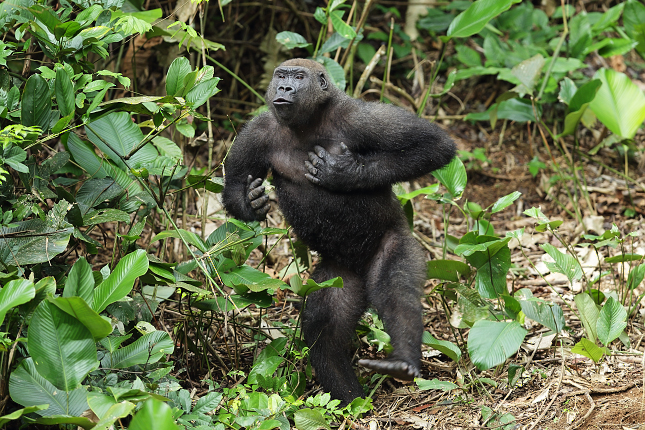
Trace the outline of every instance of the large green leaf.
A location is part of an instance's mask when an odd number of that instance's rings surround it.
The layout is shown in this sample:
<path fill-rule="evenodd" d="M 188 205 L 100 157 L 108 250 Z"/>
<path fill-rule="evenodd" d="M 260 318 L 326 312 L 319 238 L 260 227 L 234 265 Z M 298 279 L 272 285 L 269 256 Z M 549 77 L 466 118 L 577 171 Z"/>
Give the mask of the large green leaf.
<path fill-rule="evenodd" d="M 563 312 L 560 306 L 556 304 L 545 303 L 545 302 L 533 297 L 532 292 L 527 289 L 522 289 L 517 292 L 515 298 L 518 299 L 522 310 L 527 317 L 547 327 L 558 334 L 564 329 L 565 323 Z"/>
<path fill-rule="evenodd" d="M 297 33 L 287 31 L 283 31 L 276 35 L 276 41 L 280 43 L 289 49 L 297 48 L 304 48 L 311 45 L 303 36 Z"/>
<path fill-rule="evenodd" d="M 73 228 L 54 224 L 53 217 L 44 222 L 38 218 L 22 222 L 15 223 L 16 227 L 6 228 L 0 228 L 0 260 L 9 265 L 20 266 L 40 263 L 48 261 L 65 250 L 69 241 Z"/>
<path fill-rule="evenodd" d="M 442 381 L 437 379 L 427 380 L 420 378 L 416 378 L 415 381 L 419 388 L 419 390 L 435 390 L 450 391 L 459 388 L 459 386 L 453 383 L 446 381 Z"/>
<path fill-rule="evenodd" d="M 342 20 L 343 11 L 331 11 L 330 17 L 334 30 L 342 36 L 347 39 L 352 39 L 356 37 L 356 33 L 354 29 Z"/>
<path fill-rule="evenodd" d="M 299 430 L 318 430 L 322 429 L 331 430 L 330 426 L 319 411 L 314 409 L 304 408 L 295 412 L 294 417 L 295 427 Z"/>
<path fill-rule="evenodd" d="M 510 8 L 512 4 L 521 2 L 521 0 L 477 0 L 472 4 L 463 12 L 458 15 L 451 23 L 447 32 L 447 37 L 469 37 L 481 31 L 490 20 Z"/>
<path fill-rule="evenodd" d="M 439 180 L 448 190 L 452 196 L 452 198 L 459 199 L 463 193 L 467 182 L 467 176 L 465 167 L 459 158 L 455 156 L 449 164 L 433 172 L 433 176 Z"/>
<path fill-rule="evenodd" d="M 596 95 L 602 84 L 600 80 L 594 79 L 584 85 L 574 93 L 569 102 L 569 113 L 565 118 L 565 125 L 563 131 L 559 136 L 566 136 L 574 133 L 579 122 L 582 118 L 587 108 Z"/>
<path fill-rule="evenodd" d="M 186 95 L 186 101 L 192 104 L 192 108 L 195 109 L 205 103 L 208 99 L 216 94 L 221 90 L 216 87 L 220 80 L 220 78 L 216 77 L 200 82 L 191 89 Z"/>
<path fill-rule="evenodd" d="M 439 340 L 435 338 L 428 332 L 424 330 L 423 337 L 423 343 L 431 347 L 436 350 L 441 352 L 457 363 L 459 362 L 461 355 L 461 350 L 454 344 L 448 341 Z"/>
<path fill-rule="evenodd" d="M 596 363 L 598 363 L 604 354 L 608 352 L 606 348 L 602 348 L 597 346 L 596 344 L 585 338 L 581 338 L 581 339 L 571 350 L 572 353 L 578 354 L 582 355 L 591 359 Z"/>
<path fill-rule="evenodd" d="M 612 69 L 603 69 L 597 71 L 593 78 L 602 81 L 602 86 L 589 106 L 601 122 L 615 134 L 624 138 L 633 138 L 638 128 L 642 125 L 645 118 L 645 93 L 632 82 L 628 76 Z"/>
<path fill-rule="evenodd" d="M 87 400 L 87 390 L 83 387 L 78 388 L 70 392 L 66 392 L 57 388 L 37 372 L 32 358 L 31 357 L 22 361 L 18 367 L 11 373 L 9 381 L 9 391 L 12 399 L 17 403 L 27 407 L 37 405 L 48 404 L 49 408 L 35 412 L 42 416 L 59 415 L 65 415 L 80 416 L 84 411 L 88 409 Z"/>
<path fill-rule="evenodd" d="M 9 414 L 0 417 L 0 429 L 6 424 L 11 421 L 19 419 L 21 416 L 29 414 L 43 410 L 48 408 L 48 404 L 40 405 L 32 406 L 17 410 Z"/>
<path fill-rule="evenodd" d="M 623 17 L 624 28 L 631 38 L 638 42 L 636 49 L 641 56 L 645 56 L 645 5 L 639 0 L 628 0 L 625 5 Z"/>
<path fill-rule="evenodd" d="M 163 331 L 154 331 L 143 336 L 131 344 L 119 349 L 112 354 L 107 354 L 101 363 L 105 367 L 121 369 L 136 365 L 155 363 L 165 354 L 171 354 L 174 349 L 174 343 L 168 334 Z"/>
<path fill-rule="evenodd" d="M 271 276 L 252 267 L 247 265 L 243 265 L 227 273 L 219 273 L 223 283 L 233 288 L 239 294 L 245 293 L 249 290 L 256 292 L 264 291 L 268 289 L 272 289 L 276 290 L 285 286 L 285 283 L 281 280 L 272 278 Z"/>
<path fill-rule="evenodd" d="M 467 278 L 470 276 L 471 271 L 469 265 L 461 261 L 453 260 L 431 260 L 427 262 L 427 279 L 438 279 L 447 281 L 458 282 L 460 277 Z"/>
<path fill-rule="evenodd" d="M 54 304 L 60 309 L 74 317 L 84 325 L 91 333 L 95 341 L 99 340 L 109 335 L 112 331 L 112 326 L 110 322 L 107 318 L 102 317 L 97 313 L 80 297 L 60 297 L 56 298 L 49 298 L 50 303 Z"/>
<path fill-rule="evenodd" d="M 573 282 L 580 279 L 583 274 L 581 266 L 575 258 L 568 254 L 563 253 L 553 246 L 547 243 L 540 246 L 554 259 L 554 263 L 548 262 L 546 264 L 549 269 L 554 272 L 561 273 L 567 276 L 570 282 Z"/>
<path fill-rule="evenodd" d="M 178 57 L 172 62 L 168 70 L 166 81 L 166 93 L 169 95 L 174 96 L 182 92 L 185 86 L 184 79 L 191 71 L 190 61 L 184 57 Z"/>
<path fill-rule="evenodd" d="M 521 345 L 527 333 L 527 332 L 517 321 L 507 322 L 496 322 L 485 320 L 478 320 L 473 326 L 468 335 L 468 350 L 471 359 L 478 369 L 485 370 L 503 363 L 510 357 L 515 354 Z"/>
<path fill-rule="evenodd" d="M 138 250 L 127 255 L 121 259 L 109 277 L 102 282 L 99 286 L 95 288 L 92 307 L 98 313 L 102 312 L 108 305 L 124 298 L 132 289 L 136 278 L 146 273 L 149 265 L 147 256 L 144 250 Z"/>
<path fill-rule="evenodd" d="M 145 139 L 141 130 L 132 120 L 131 116 L 127 113 L 123 112 L 112 113 L 97 120 L 86 126 L 86 132 L 90 141 L 95 145 L 122 169 L 137 168 L 146 163 L 152 163 L 159 155 L 155 148 L 149 143 L 142 147 L 126 161 L 127 166 L 121 158 L 126 156 Z"/>
<path fill-rule="evenodd" d="M 626 326 L 627 313 L 621 303 L 616 300 L 612 297 L 610 297 L 602 308 L 599 314 L 596 326 L 598 339 L 606 346 L 620 335 Z"/>
<path fill-rule="evenodd" d="M 93 302 L 93 292 L 95 284 L 91 266 L 83 256 L 75 262 L 70 271 L 63 291 L 63 297 L 81 297 L 87 304 L 91 306 Z"/>
<path fill-rule="evenodd" d="M 26 303 L 35 296 L 35 290 L 33 282 L 25 279 L 18 279 L 8 282 L 5 286 L 0 289 L 0 324 L 1 326 L 6 314 L 10 309 L 19 305 Z"/>
<path fill-rule="evenodd" d="M 338 277 L 319 283 L 315 282 L 313 279 L 309 278 L 306 283 L 303 283 L 301 278 L 296 275 L 291 277 L 289 285 L 287 288 L 291 290 L 298 295 L 303 298 L 314 292 L 323 288 L 343 288 L 343 283 L 342 278 Z"/>
<path fill-rule="evenodd" d="M 24 126 L 36 126 L 41 128 L 43 132 L 49 130 L 52 103 L 48 83 L 38 74 L 34 74 L 28 79 L 23 92 L 23 97 L 21 107 L 21 121 Z"/>
<path fill-rule="evenodd" d="M 44 300 L 36 309 L 30 323 L 28 331 L 28 348 L 38 372 L 59 389 L 69 391 L 75 390 L 88 373 L 98 368 L 97 354 L 95 342 L 90 331 L 76 319 L 49 302 Z"/>
<path fill-rule="evenodd" d="M 585 330 L 592 343 L 595 343 L 597 336 L 597 332 L 596 330 L 599 313 L 598 308 L 591 296 L 586 293 L 580 293 L 574 297 L 574 300 L 578 309 Z"/>
<path fill-rule="evenodd" d="M 61 116 L 65 117 L 74 113 L 75 109 L 75 98 L 74 87 L 69 75 L 65 69 L 61 67 L 56 72 L 55 89 L 56 99 Z"/>
<path fill-rule="evenodd" d="M 180 427 L 176 424 L 173 416 L 172 409 L 165 403 L 155 399 L 150 399 L 145 402 L 140 410 L 135 415 L 129 425 L 129 430 L 148 430 L 152 429 L 159 430 L 179 430 Z"/>

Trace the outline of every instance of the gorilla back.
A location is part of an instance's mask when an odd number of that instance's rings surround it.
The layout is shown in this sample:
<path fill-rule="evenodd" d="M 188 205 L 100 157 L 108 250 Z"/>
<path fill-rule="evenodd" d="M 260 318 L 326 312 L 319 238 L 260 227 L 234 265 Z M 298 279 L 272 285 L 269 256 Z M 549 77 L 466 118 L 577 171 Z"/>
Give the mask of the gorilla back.
<path fill-rule="evenodd" d="M 322 65 L 312 60 L 295 59 L 284 62 L 276 68 L 266 95 L 269 111 L 252 120 L 239 134 L 225 162 L 226 172 L 223 202 L 229 214 L 244 221 L 263 220 L 270 207 L 262 182 L 271 171 L 281 211 L 301 240 L 319 253 L 321 259 L 312 276 L 318 283 L 340 275 L 344 282 L 344 289 L 320 289 L 308 298 L 304 312 L 303 330 L 317 378 L 325 390 L 346 403 L 364 394 L 351 365 L 349 350 L 356 323 L 369 304 L 376 308 L 391 338 L 393 352 L 384 360 L 359 360 L 360 365 L 403 379 L 411 379 L 419 375 L 423 326 L 420 299 L 425 279 L 425 260 L 422 250 L 411 235 L 401 207 L 391 189 L 392 184 L 413 179 L 444 166 L 455 156 L 455 144 L 439 127 L 398 107 L 352 99 L 330 83 L 330 78 Z"/>

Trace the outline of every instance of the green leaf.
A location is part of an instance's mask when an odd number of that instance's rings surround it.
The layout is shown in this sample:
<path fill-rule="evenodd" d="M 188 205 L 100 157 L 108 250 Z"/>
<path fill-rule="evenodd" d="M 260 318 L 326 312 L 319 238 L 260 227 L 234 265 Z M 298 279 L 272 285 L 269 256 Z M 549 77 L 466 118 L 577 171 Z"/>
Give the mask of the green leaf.
<path fill-rule="evenodd" d="M 56 100 L 62 117 L 66 117 L 73 114 L 75 110 L 75 96 L 73 84 L 66 70 L 61 67 L 56 71 L 55 88 Z"/>
<path fill-rule="evenodd" d="M 161 136 L 157 136 L 153 138 L 153 144 L 155 145 L 162 155 L 164 155 L 170 158 L 175 162 L 181 163 L 183 159 L 183 154 L 181 150 L 177 144 L 171 140 L 165 137 Z"/>
<path fill-rule="evenodd" d="M 581 279 L 583 274 L 581 266 L 575 258 L 568 254 L 563 253 L 553 246 L 547 243 L 540 246 L 554 259 L 555 263 L 546 263 L 547 266 L 551 271 L 565 274 L 572 283 L 577 280 Z"/>
<path fill-rule="evenodd" d="M 52 415 L 50 416 L 42 417 L 35 420 L 34 423 L 43 425 L 48 426 L 52 426 L 69 424 L 75 426 L 76 428 L 80 427 L 86 430 L 89 430 L 95 428 L 95 423 L 88 418 L 84 417 L 77 416 L 61 415 Z"/>
<path fill-rule="evenodd" d="M 565 117 L 565 125 L 563 131 L 559 136 L 566 136 L 574 133 L 578 124 L 590 103 L 595 97 L 602 84 L 600 80 L 595 79 L 587 83 L 577 90 L 569 102 L 569 109 L 570 113 Z"/>
<path fill-rule="evenodd" d="M 460 277 L 467 278 L 469 277 L 471 272 L 470 267 L 468 264 L 455 260 L 431 260 L 427 262 L 427 279 L 438 279 L 447 281 L 458 282 Z"/>
<path fill-rule="evenodd" d="M 131 344 L 121 348 L 111 354 L 107 354 L 102 361 L 102 365 L 105 367 L 121 369 L 136 365 L 149 364 L 159 361 L 164 355 L 173 353 L 174 347 L 174 343 L 168 334 L 163 331 L 154 331 L 143 336 Z"/>
<path fill-rule="evenodd" d="M 637 288 L 641 283 L 645 277 L 645 263 L 644 263 L 631 269 L 628 278 L 627 285 L 630 290 Z M 1 323 L 1 318 L 0 321 Z"/>
<path fill-rule="evenodd" d="M 22 222 L 15 223 L 16 227 L 6 228 L 0 228 L 0 260 L 9 265 L 25 265 L 42 263 L 50 260 L 65 250 L 69 241 L 73 228 L 54 219 L 53 215 L 48 215 L 45 222 L 38 218 Z"/>
<path fill-rule="evenodd" d="M 135 415 L 129 425 L 129 430 L 148 430 L 152 429 L 159 430 L 179 430 L 180 428 L 175 422 L 171 408 L 165 403 L 155 399 L 150 399 L 145 402 L 140 410 Z"/>
<path fill-rule="evenodd" d="M 96 346 L 91 333 L 86 327 L 73 317 L 47 301 L 43 301 L 36 309 L 30 323 L 28 331 L 28 346 L 29 352 L 39 373 L 59 389 L 66 391 L 71 391 L 77 388 L 90 371 L 95 370 L 98 366 Z"/>
<path fill-rule="evenodd" d="M 495 213 L 499 212 L 503 210 L 509 206 L 523 194 L 520 192 L 516 191 L 503 197 L 497 200 L 493 205 L 491 209 L 491 213 Z"/>
<path fill-rule="evenodd" d="M 220 89 L 216 88 L 221 78 L 215 77 L 199 83 L 190 90 L 186 95 L 186 101 L 192 104 L 191 108 L 196 109 L 207 101 L 211 97 L 218 93 Z"/>
<path fill-rule="evenodd" d="M 630 37 L 638 42 L 636 49 L 641 56 L 645 56 L 645 5 L 639 0 L 628 0 L 625 5 L 623 16 L 623 21 L 625 30 L 629 35 Z"/>
<path fill-rule="evenodd" d="M 562 309 L 559 305 L 555 304 L 545 303 L 544 301 L 534 298 L 530 290 L 526 289 L 522 289 L 517 292 L 515 298 L 519 301 L 522 310 L 527 317 L 547 327 L 556 333 L 560 333 L 565 328 L 565 322 Z"/>
<path fill-rule="evenodd" d="M 274 374 L 277 369 L 285 360 L 285 358 L 280 356 L 273 356 L 261 361 L 255 363 L 252 368 L 248 375 L 247 382 L 250 384 L 258 384 L 258 374 L 265 378 L 271 378 Z"/>
<path fill-rule="evenodd" d="M 305 48 L 311 45 L 303 36 L 297 33 L 287 31 L 283 31 L 276 35 L 276 41 L 280 43 L 289 49 L 298 48 Z"/>
<path fill-rule="evenodd" d="M 40 416 L 61 415 L 80 416 L 84 411 L 88 409 L 87 400 L 87 390 L 83 387 L 78 388 L 70 392 L 66 392 L 57 388 L 37 372 L 33 359 L 30 357 L 21 362 L 19 366 L 11 373 L 9 381 L 9 391 L 12 399 L 17 403 L 27 407 L 37 405 L 49 404 L 49 408 L 36 411 Z"/>
<path fill-rule="evenodd" d="M 191 68 L 189 60 L 184 57 L 177 57 L 171 64 L 168 70 L 166 82 L 166 91 L 167 95 L 175 96 L 183 92 L 185 84 L 184 81 L 185 77 L 191 72 Z"/>
<path fill-rule="evenodd" d="M 82 257 L 75 262 L 70 271 L 63 291 L 63 297 L 81 297 L 87 304 L 91 306 L 93 302 L 93 292 L 95 284 L 92 272 L 92 266 Z"/>
<path fill-rule="evenodd" d="M 202 253 L 206 253 L 208 251 L 208 247 L 199 236 L 193 233 L 183 229 L 179 229 L 179 231 L 176 230 L 164 231 L 153 237 L 150 242 L 152 243 L 158 240 L 166 239 L 170 237 L 175 238 L 183 238 L 189 244 L 194 246 L 199 249 Z"/>
<path fill-rule="evenodd" d="M 9 422 L 18 419 L 24 415 L 26 415 L 43 410 L 48 408 L 48 404 L 43 404 L 45 405 L 40 405 L 32 406 L 17 410 L 9 414 L 0 417 L 0 428 Z"/>
<path fill-rule="evenodd" d="M 103 178 L 99 179 L 95 178 L 84 182 L 83 184 L 76 194 L 76 201 L 90 208 L 97 206 L 105 202 L 113 200 L 120 196 L 124 193 L 124 189 L 113 179 L 109 178 Z M 84 213 L 88 210 L 84 208 Z"/>
<path fill-rule="evenodd" d="M 53 298 L 49 297 L 49 302 L 55 305 L 68 314 L 74 317 L 84 325 L 91 333 L 95 341 L 99 340 L 108 336 L 112 331 L 112 326 L 109 320 L 102 317 L 97 313 L 80 297 L 63 297 Z"/>
<path fill-rule="evenodd" d="M 574 300 L 578 309 L 584 327 L 588 337 L 590 338 L 592 343 L 595 343 L 597 336 L 597 331 L 596 329 L 599 316 L 598 308 L 592 298 L 586 293 L 580 293 L 574 297 Z"/>
<path fill-rule="evenodd" d="M 323 288 L 343 288 L 343 283 L 342 278 L 338 277 L 330 279 L 326 281 L 319 283 L 315 282 L 313 279 L 309 278 L 305 284 L 303 284 L 301 278 L 296 275 L 291 277 L 289 286 L 286 288 L 291 290 L 298 295 L 303 298 L 314 292 L 319 290 Z"/>
<path fill-rule="evenodd" d="M 468 349 L 471 360 L 479 370 L 486 370 L 503 363 L 510 357 L 516 353 L 528 332 L 516 321 L 508 322 L 496 322 L 484 320 L 480 320 L 475 322 L 468 335 Z"/>
<path fill-rule="evenodd" d="M 453 383 L 446 381 L 441 381 L 437 379 L 427 380 L 420 378 L 416 378 L 415 381 L 419 388 L 419 390 L 435 390 L 450 391 L 459 388 L 459 386 Z"/>
<path fill-rule="evenodd" d="M 35 290 L 33 282 L 25 279 L 17 279 L 9 282 L 3 287 L 0 290 L 0 326 L 1 326 L 6 314 L 10 309 L 22 304 L 26 303 L 35 297 Z"/>
<path fill-rule="evenodd" d="M 316 60 L 322 63 L 325 67 L 334 85 L 340 89 L 344 91 L 347 83 L 346 82 L 345 73 L 343 69 L 336 61 L 331 58 L 325 57 L 317 57 Z"/>
<path fill-rule="evenodd" d="M 27 81 L 24 88 L 21 106 L 21 121 L 24 126 L 37 126 L 44 132 L 49 129 L 51 113 L 51 107 L 52 103 L 48 83 L 38 74 L 33 74 Z"/>
<path fill-rule="evenodd" d="M 602 86 L 589 106 L 600 121 L 615 134 L 624 138 L 633 138 L 637 130 L 642 124 L 645 119 L 645 94 L 632 82 L 628 76 L 612 69 L 602 69 L 597 71 L 593 78 L 602 81 Z"/>
<path fill-rule="evenodd" d="M 639 254 L 625 253 L 626 254 L 621 254 L 611 257 L 606 258 L 604 262 L 612 264 L 614 263 L 618 263 L 634 261 L 639 261 L 644 258 L 643 257 L 643 256 Z"/>
<path fill-rule="evenodd" d="M 331 430 L 330 426 L 319 411 L 317 410 L 307 408 L 303 408 L 295 412 L 294 417 L 295 427 L 299 430 L 317 430 L 322 429 Z"/>
<path fill-rule="evenodd" d="M 92 430 L 110 430 L 114 428 L 113 424 L 121 418 L 127 417 L 134 409 L 136 405 L 133 403 L 128 401 L 124 401 L 115 404 L 111 406 L 98 422 L 92 424 Z"/>
<path fill-rule="evenodd" d="M 598 338 L 605 346 L 607 346 L 622 333 L 626 326 L 627 313 L 621 303 L 612 297 L 610 297 L 600 311 L 597 322 L 596 327 Z"/>
<path fill-rule="evenodd" d="M 136 278 L 143 275 L 147 272 L 149 264 L 147 256 L 144 250 L 138 250 L 127 255 L 121 259 L 110 276 L 106 279 L 94 290 L 94 294 L 92 308 L 98 313 L 102 312 L 108 305 L 124 298 L 132 289 Z"/>
<path fill-rule="evenodd" d="M 334 30 L 342 36 L 347 39 L 352 39 L 356 37 L 356 33 L 354 29 L 342 20 L 343 12 L 338 10 L 339 11 L 331 11 L 330 17 Z"/>
<path fill-rule="evenodd" d="M 448 341 L 439 340 L 435 338 L 428 332 L 424 331 L 423 336 L 423 343 L 431 347 L 436 350 L 441 352 L 457 363 L 459 362 L 461 356 L 461 352 L 459 348 L 454 344 Z"/>
<path fill-rule="evenodd" d="M 594 343 L 590 341 L 585 338 L 581 338 L 581 339 L 571 350 L 572 353 L 578 354 L 582 355 L 591 359 L 597 364 L 603 356 L 606 351 L 605 348 L 600 348 Z"/>
<path fill-rule="evenodd" d="M 540 54 L 536 54 L 536 55 L 519 63 L 511 69 L 511 73 L 522 83 L 516 90 L 519 94 L 532 93 L 538 81 L 543 68 L 545 64 L 545 58 Z"/>
<path fill-rule="evenodd" d="M 449 191 L 453 199 L 457 199 L 461 198 L 467 182 L 467 175 L 466 170 L 461 160 L 455 156 L 449 164 L 433 172 L 432 175 L 440 181 Z"/>
<path fill-rule="evenodd" d="M 473 3 L 463 12 L 458 15 L 451 23 L 446 34 L 449 38 L 460 37 L 468 37 L 480 32 L 486 25 L 489 21 L 498 15 L 507 10 L 515 3 L 518 3 L 522 0 L 478 0 Z"/>
<path fill-rule="evenodd" d="M 245 293 L 249 290 L 256 292 L 264 291 L 268 289 L 272 289 L 274 290 L 285 287 L 285 283 L 281 280 L 272 278 L 271 276 L 252 267 L 247 265 L 243 265 L 227 273 L 220 273 L 220 276 L 225 285 L 232 287 L 239 294 Z"/>
<path fill-rule="evenodd" d="M 198 399 L 193 408 L 192 413 L 206 414 L 210 412 L 215 410 L 221 401 L 223 396 L 222 393 L 215 392 L 211 392 Z"/>
<path fill-rule="evenodd" d="M 575 84 L 572 80 L 566 77 L 559 83 L 560 87 L 559 99 L 563 102 L 568 105 L 575 94 L 577 90 L 577 88 Z M 595 97 L 595 92 L 594 95 Z"/>
<path fill-rule="evenodd" d="M 86 226 L 99 224 L 107 222 L 121 222 L 130 223 L 131 220 L 129 215 L 125 212 L 121 210 L 117 209 L 108 208 L 99 210 L 91 211 L 84 216 L 83 217 L 83 224 Z"/>

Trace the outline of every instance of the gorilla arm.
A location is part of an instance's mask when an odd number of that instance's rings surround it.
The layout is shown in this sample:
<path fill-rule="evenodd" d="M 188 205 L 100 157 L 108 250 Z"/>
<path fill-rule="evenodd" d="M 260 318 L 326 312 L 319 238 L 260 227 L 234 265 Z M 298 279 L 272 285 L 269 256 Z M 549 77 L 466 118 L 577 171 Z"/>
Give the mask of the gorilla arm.
<path fill-rule="evenodd" d="M 455 145 L 449 136 L 439 127 L 400 108 L 379 103 L 359 102 L 356 111 L 337 122 L 348 141 L 340 143 L 340 152 L 332 154 L 318 145 L 309 154 L 309 160 L 305 162 L 308 172 L 306 176 L 312 183 L 336 191 L 350 191 L 362 189 L 372 189 L 390 185 L 394 183 L 413 179 L 440 168 L 449 163 L 455 154 Z"/>
<path fill-rule="evenodd" d="M 269 199 L 262 184 L 263 179 L 267 177 L 268 169 L 266 140 L 262 137 L 266 135 L 263 131 L 262 123 L 267 119 L 260 116 L 249 123 L 239 134 L 226 158 L 225 165 L 226 169 L 225 184 L 222 200 L 227 212 L 235 218 L 245 221 L 264 220 L 270 208 Z"/>

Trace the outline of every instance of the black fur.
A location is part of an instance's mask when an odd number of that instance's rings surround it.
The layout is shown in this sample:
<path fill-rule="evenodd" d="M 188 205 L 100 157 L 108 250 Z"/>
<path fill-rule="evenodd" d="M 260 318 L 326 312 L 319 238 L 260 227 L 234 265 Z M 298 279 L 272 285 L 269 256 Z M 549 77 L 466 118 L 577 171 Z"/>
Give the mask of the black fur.
<path fill-rule="evenodd" d="M 411 379 L 419 374 L 423 326 L 420 300 L 426 272 L 423 252 L 410 233 L 402 208 L 391 189 L 393 183 L 410 180 L 447 165 L 455 153 L 454 143 L 439 127 L 400 108 L 380 103 L 369 103 L 351 98 L 335 87 L 322 66 L 311 60 L 294 59 L 283 63 L 276 69 L 266 97 L 270 111 L 255 118 L 240 132 L 227 158 L 223 202 L 230 215 L 246 221 L 264 219 L 269 207 L 261 182 L 271 170 L 281 211 L 301 240 L 318 252 L 322 259 L 312 276 L 317 283 L 337 276 L 343 277 L 344 289 L 320 289 L 308 298 L 304 314 L 303 330 L 317 378 L 325 390 L 346 403 L 365 394 L 352 369 L 349 348 L 356 324 L 369 303 L 376 308 L 391 338 L 393 353 L 384 360 L 361 360 L 359 364 L 402 379 Z"/>

